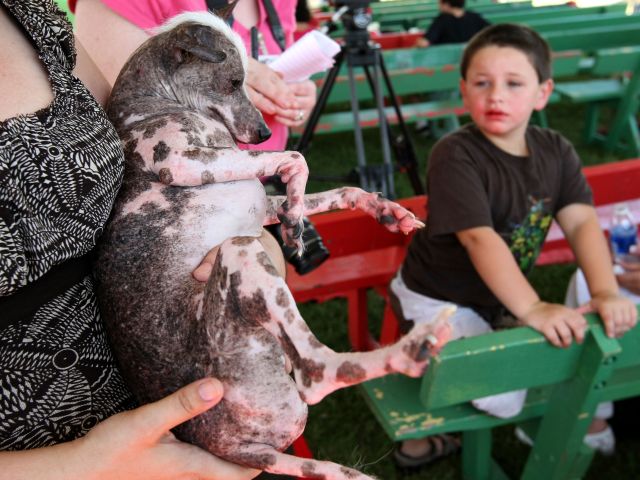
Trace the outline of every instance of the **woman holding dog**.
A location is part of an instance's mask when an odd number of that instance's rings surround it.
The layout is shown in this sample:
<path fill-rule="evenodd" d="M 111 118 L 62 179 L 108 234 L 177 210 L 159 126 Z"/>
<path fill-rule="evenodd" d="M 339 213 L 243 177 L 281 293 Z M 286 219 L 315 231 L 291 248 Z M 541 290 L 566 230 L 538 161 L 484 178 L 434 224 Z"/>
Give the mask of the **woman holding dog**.
<path fill-rule="evenodd" d="M 110 88 L 79 43 L 76 47 L 70 25 L 50 0 L 0 0 L 0 43 L 5 47 L 0 55 L 0 87 L 4 93 L 0 101 L 0 361 L 0 479 L 34 478 L 43 479 L 175 479 L 179 478 L 252 479 L 258 472 L 224 462 L 197 448 L 179 441 L 170 433 L 170 429 L 214 406 L 223 397 L 221 382 L 206 378 L 187 386 L 160 401 L 137 409 L 118 371 L 101 324 L 90 272 L 90 254 L 107 219 L 122 177 L 123 159 L 118 138 L 98 103 L 104 101 Z"/>
<path fill-rule="evenodd" d="M 261 112 L 272 134 L 268 140 L 256 145 L 238 144 L 240 149 L 271 151 L 281 151 L 286 149 L 289 128 L 301 125 L 306 121 L 316 102 L 316 85 L 309 80 L 290 84 L 285 83 L 279 74 L 255 58 L 261 55 L 277 55 L 293 43 L 293 35 L 296 28 L 295 14 L 296 0 L 238 0 L 233 4 L 232 29 L 239 34 L 248 52 L 249 60 L 245 83 L 250 99 Z M 113 85 L 121 68 L 133 51 L 147 39 L 154 29 L 176 14 L 191 11 L 218 10 L 228 5 L 226 0 L 141 0 L 134 2 L 126 0 L 68 0 L 69 7 L 76 14 L 76 31 L 78 37 L 107 80 Z M 280 273 L 284 277 L 286 270 L 282 247 L 268 230 L 264 229 L 260 240 Z M 209 275 L 217 252 L 215 248 L 193 275 L 203 282 Z"/>

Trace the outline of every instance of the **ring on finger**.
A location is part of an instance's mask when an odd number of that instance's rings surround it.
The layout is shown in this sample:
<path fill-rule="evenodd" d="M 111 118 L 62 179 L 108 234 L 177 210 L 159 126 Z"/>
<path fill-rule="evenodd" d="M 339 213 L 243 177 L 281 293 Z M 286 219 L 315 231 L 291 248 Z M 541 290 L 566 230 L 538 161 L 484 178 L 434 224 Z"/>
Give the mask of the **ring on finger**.
<path fill-rule="evenodd" d="M 299 110 L 296 115 L 295 117 L 295 121 L 299 121 L 303 120 L 304 116 L 304 114 L 303 110 Z"/>

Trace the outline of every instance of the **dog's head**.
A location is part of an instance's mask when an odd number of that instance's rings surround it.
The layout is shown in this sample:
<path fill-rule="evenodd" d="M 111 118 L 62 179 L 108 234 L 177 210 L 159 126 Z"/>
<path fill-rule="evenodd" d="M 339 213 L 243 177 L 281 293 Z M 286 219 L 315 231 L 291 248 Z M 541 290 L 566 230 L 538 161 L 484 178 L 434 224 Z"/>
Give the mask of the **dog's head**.
<path fill-rule="evenodd" d="M 269 138 L 271 133 L 260 113 L 249 99 L 244 84 L 247 65 L 247 56 L 241 40 L 221 18 L 209 13 L 188 12 L 174 17 L 157 30 L 156 34 L 141 46 L 128 61 L 120 75 L 131 74 L 139 82 L 143 77 L 145 86 L 153 89 L 153 93 L 223 122 L 235 139 L 243 143 L 259 143 Z"/>

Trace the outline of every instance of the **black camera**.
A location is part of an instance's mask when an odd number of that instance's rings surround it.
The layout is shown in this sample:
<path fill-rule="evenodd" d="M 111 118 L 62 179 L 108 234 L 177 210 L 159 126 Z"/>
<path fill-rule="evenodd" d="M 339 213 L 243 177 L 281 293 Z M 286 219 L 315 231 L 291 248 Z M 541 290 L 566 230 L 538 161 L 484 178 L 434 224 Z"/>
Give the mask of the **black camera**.
<path fill-rule="evenodd" d="M 368 8 L 372 0 L 343 0 L 335 2 L 336 11 L 340 11 L 344 12 L 340 16 L 344 26 L 347 31 L 366 30 L 372 20 L 372 16 Z"/>
<path fill-rule="evenodd" d="M 326 260 L 329 256 L 329 252 L 317 231 L 307 217 L 303 217 L 304 230 L 301 238 L 304 248 L 302 255 L 300 256 L 295 248 L 287 246 L 282 237 L 280 224 L 276 224 L 267 226 L 267 230 L 274 235 L 282 250 L 285 260 L 293 266 L 298 274 L 303 275 L 313 270 Z"/>

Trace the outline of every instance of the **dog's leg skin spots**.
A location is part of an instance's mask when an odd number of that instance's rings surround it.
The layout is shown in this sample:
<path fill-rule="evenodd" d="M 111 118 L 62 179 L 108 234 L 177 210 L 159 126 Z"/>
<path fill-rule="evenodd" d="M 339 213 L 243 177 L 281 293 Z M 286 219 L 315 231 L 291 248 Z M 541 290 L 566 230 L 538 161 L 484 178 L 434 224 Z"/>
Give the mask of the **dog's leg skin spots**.
<path fill-rule="evenodd" d="M 416 229 L 423 228 L 425 224 L 417 219 L 414 214 L 395 202 L 388 200 L 376 193 L 370 193 L 356 187 L 345 187 L 324 192 L 305 195 L 303 200 L 304 210 L 304 215 L 308 215 L 341 209 L 359 209 L 370 215 L 392 232 L 401 232 L 407 234 Z M 268 216 L 265 220 L 265 224 L 275 223 L 279 220 L 276 213 L 280 211 L 284 203 L 286 207 L 286 198 L 282 196 L 269 196 L 267 211 Z"/>
<path fill-rule="evenodd" d="M 309 479 L 326 480 L 375 480 L 374 477 L 368 476 L 358 471 L 332 462 L 301 458 L 280 452 L 267 445 L 257 444 L 247 444 L 239 447 L 238 457 L 226 459 L 237 463 L 263 470 L 273 474 L 278 474 Z M 270 460 L 265 463 L 265 459 Z"/>
<path fill-rule="evenodd" d="M 420 324 L 394 345 L 369 352 L 337 353 L 319 342 L 313 335 L 298 311 L 295 302 L 283 278 L 273 274 L 271 268 L 264 268 L 269 259 L 265 258 L 263 246 L 255 239 L 245 238 L 224 242 L 220 250 L 223 254 L 222 265 L 236 279 L 230 283 L 236 285 L 238 298 L 250 298 L 255 311 L 245 313 L 279 339 L 285 353 L 292 363 L 298 391 L 305 402 L 309 404 L 317 403 L 333 391 L 393 372 L 403 373 L 414 377 L 422 374 L 432 356 L 449 338 L 449 329 L 445 319 L 452 313 L 451 308 L 442 312 L 432 325 Z M 246 257 L 240 257 L 237 252 L 241 248 L 247 251 Z"/>

